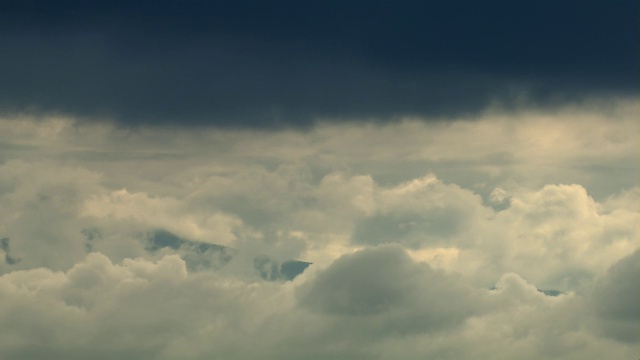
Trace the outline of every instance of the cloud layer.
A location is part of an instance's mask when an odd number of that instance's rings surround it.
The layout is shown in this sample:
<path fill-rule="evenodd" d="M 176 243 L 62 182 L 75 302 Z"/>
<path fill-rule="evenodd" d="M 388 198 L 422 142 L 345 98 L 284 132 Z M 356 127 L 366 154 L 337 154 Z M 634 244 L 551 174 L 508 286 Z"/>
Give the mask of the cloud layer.
<path fill-rule="evenodd" d="M 0 61 L 0 110 L 6 114 L 28 109 L 45 114 L 56 112 L 86 118 L 107 118 L 128 126 L 144 124 L 189 124 L 270 128 L 286 126 L 310 127 L 320 117 L 339 121 L 375 118 L 383 122 L 405 116 L 450 118 L 479 113 L 496 102 L 508 107 L 561 106 L 595 98 L 637 97 L 638 64 L 638 3 L 630 0 L 602 1 L 538 1 L 534 4 L 500 1 L 414 2 L 325 1 L 314 3 L 287 0 L 271 4 L 251 0 L 204 2 L 165 1 L 152 6 L 145 2 L 102 1 L 82 2 L 65 0 L 55 4 L 6 0 L 0 8 L 0 39 L 7 51 Z"/>
<path fill-rule="evenodd" d="M 0 348 L 4 359 L 26 359 L 45 354 L 50 358 L 78 359 L 90 354 L 97 358 L 184 359 L 215 358 L 314 358 L 368 358 L 379 359 L 431 357 L 453 359 L 480 353 L 492 359 L 506 359 L 521 356 L 525 359 L 548 358 L 552 359 L 595 358 L 607 355 L 629 357 L 635 354 L 637 343 L 626 331 L 637 331 L 638 318 L 617 319 L 616 315 L 599 312 L 593 317 L 586 303 L 593 295 L 597 306 L 602 306 L 598 294 L 546 296 L 516 274 L 507 274 L 500 278 L 494 290 L 472 288 L 459 277 L 414 261 L 398 245 L 365 249 L 342 257 L 325 269 L 316 269 L 292 283 L 249 282 L 209 272 L 189 274 L 179 256 L 169 255 L 155 262 L 127 259 L 116 265 L 103 255 L 94 252 L 65 272 L 54 272 L 44 268 L 11 272 L 0 277 L 0 291 L 3 297 L 1 322 L 5 331 Z M 583 330 L 591 322 L 603 325 L 591 331 Z M 626 328 L 609 327 L 613 321 L 623 321 Z M 625 259 L 611 269 L 611 273 L 630 260 Z M 635 271 L 625 280 L 638 280 Z M 600 286 L 616 285 L 604 279 Z M 628 303 L 638 299 L 636 291 Z M 622 343 L 614 339 L 622 335 Z"/>
<path fill-rule="evenodd" d="M 192 359 L 212 358 L 315 359 L 455 359 L 480 357 L 491 359 L 588 359 L 637 357 L 638 336 L 638 145 L 637 102 L 600 102 L 552 110 L 513 112 L 495 110 L 445 123 L 413 118 L 386 124 L 321 123 L 313 129 L 269 131 L 143 127 L 132 129 L 60 116 L 38 117 L 28 114 L 0 120 L 0 325 L 0 356 L 4 359 L 79 359 L 83 358 Z M 278 264 L 292 259 L 314 263 L 292 280 L 268 274 Z M 152 246 L 159 233 L 175 246 Z M 216 245 L 232 249 L 226 258 Z"/>

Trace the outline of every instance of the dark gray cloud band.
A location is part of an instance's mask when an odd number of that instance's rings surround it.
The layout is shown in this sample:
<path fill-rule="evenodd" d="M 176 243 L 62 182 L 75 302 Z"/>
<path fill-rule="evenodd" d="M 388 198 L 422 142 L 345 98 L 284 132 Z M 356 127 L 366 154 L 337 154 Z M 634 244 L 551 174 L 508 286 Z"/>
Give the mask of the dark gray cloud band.
<path fill-rule="evenodd" d="M 5 47 L 0 62 L 0 105 L 3 111 L 59 111 L 81 116 L 114 118 L 124 124 L 199 124 L 255 126 L 308 125 L 314 118 L 384 118 L 407 115 L 420 115 L 446 117 L 477 112 L 497 100 L 508 106 L 524 101 L 532 106 L 548 106 L 597 97 L 636 96 L 638 76 L 637 1 L 545 1 L 541 2 L 473 1 L 384 2 L 290 1 L 271 3 L 255 1 L 133 2 L 6 2 L 0 6 L 0 42 Z"/>

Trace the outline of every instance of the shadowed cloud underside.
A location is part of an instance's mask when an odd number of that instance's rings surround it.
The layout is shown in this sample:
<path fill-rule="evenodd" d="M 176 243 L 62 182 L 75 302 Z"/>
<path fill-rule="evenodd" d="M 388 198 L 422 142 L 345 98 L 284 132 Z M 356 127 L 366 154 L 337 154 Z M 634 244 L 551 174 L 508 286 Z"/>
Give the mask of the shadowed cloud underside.
<path fill-rule="evenodd" d="M 289 0 L 276 2 L 244 1 L 186 2 L 62 1 L 54 3 L 8 1 L 0 5 L 0 37 L 5 51 L 0 61 L 0 109 L 5 113 L 29 111 L 46 114 L 56 112 L 88 118 L 111 119 L 125 125 L 156 124 L 188 124 L 254 127 L 310 126 L 320 119 L 374 119 L 380 122 L 404 116 L 447 118 L 476 114 L 495 104 L 507 108 L 560 106 L 596 98 L 637 97 L 638 69 L 638 4 L 634 1 L 539 1 L 535 2 L 477 1 L 328 1 L 314 2 Z"/>

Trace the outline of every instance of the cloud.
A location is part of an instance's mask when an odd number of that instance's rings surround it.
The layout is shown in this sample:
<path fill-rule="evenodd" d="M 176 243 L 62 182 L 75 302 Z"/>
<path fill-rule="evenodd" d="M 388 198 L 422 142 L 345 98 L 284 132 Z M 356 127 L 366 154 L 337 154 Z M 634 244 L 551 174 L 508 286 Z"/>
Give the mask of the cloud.
<path fill-rule="evenodd" d="M 223 213 L 197 214 L 189 214 L 190 210 L 182 208 L 187 204 L 176 199 L 169 197 L 162 198 L 152 197 L 144 193 L 129 193 L 125 188 L 100 197 L 96 196 L 85 201 L 81 216 L 100 218 L 110 218 L 121 221 L 133 221 L 144 225 L 149 228 L 160 228 L 174 232 L 184 237 L 209 243 L 213 243 L 232 247 L 235 241 L 234 229 L 241 225 L 241 220 Z"/>
<path fill-rule="evenodd" d="M 496 247 L 489 251 L 491 259 L 486 261 L 501 264 L 499 272 L 510 269 L 526 276 L 541 286 L 558 289 L 586 290 L 595 275 L 605 270 L 610 263 L 610 259 L 622 256 L 635 248 L 634 240 L 637 236 L 637 227 L 633 225 L 637 216 L 637 211 L 621 211 L 615 214 L 600 213 L 598 205 L 580 185 L 547 185 L 538 191 L 522 193 L 511 198 L 511 204 L 509 208 L 497 213 L 493 220 L 485 224 L 486 233 L 481 234 L 478 240 L 490 249 L 493 243 Z"/>
<path fill-rule="evenodd" d="M 623 341 L 638 343 L 640 312 L 638 305 L 640 298 L 640 278 L 639 259 L 640 251 L 637 250 L 631 254 L 621 259 L 607 270 L 606 274 L 596 282 L 593 294 L 593 304 L 597 321 L 598 330 L 602 331 L 606 336 Z"/>
<path fill-rule="evenodd" d="M 473 221 L 477 217 L 490 216 L 490 212 L 483 208 L 481 199 L 476 195 L 455 185 L 444 184 L 432 174 L 392 188 L 380 191 L 376 212 L 356 223 L 352 238 L 356 243 L 377 244 L 389 242 L 397 242 L 409 247 L 416 248 L 446 244 L 455 245 L 457 239 L 463 237 L 462 233 L 473 226 L 469 221 Z"/>
<path fill-rule="evenodd" d="M 611 263 L 611 259 L 619 258 L 636 247 L 637 230 L 637 210 L 617 202 L 632 196 L 633 190 L 621 194 L 620 200 L 607 199 L 618 204 L 614 213 L 606 211 L 606 205 L 595 202 L 581 185 L 548 185 L 536 190 L 520 190 L 508 195 L 507 203 L 497 210 L 474 192 L 452 184 L 446 184 L 431 174 L 390 188 L 376 186 L 372 196 L 374 200 L 369 212 L 356 217 L 351 238 L 355 246 L 396 243 L 412 249 L 412 257 L 427 259 L 436 266 L 455 270 L 476 278 L 477 283 L 489 285 L 504 272 L 516 272 L 547 289 L 566 290 L 587 292 L 596 275 L 604 271 Z"/>
<path fill-rule="evenodd" d="M 79 209 L 85 197 L 89 194 L 102 191 L 98 185 L 99 175 L 81 168 L 55 166 L 47 162 L 27 163 L 20 161 L 11 161 L 0 166 L 0 198 L 5 205 L 0 209 L 2 238 L 6 238 L 7 245 L 11 250 L 3 249 L 8 258 L 22 259 L 18 262 L 6 261 L 7 268 L 2 264 L 0 265 L 5 271 L 12 267 L 25 268 L 45 266 L 55 269 L 63 269 L 73 264 L 85 255 L 82 237 L 80 231 L 82 225 L 78 218 Z"/>
<path fill-rule="evenodd" d="M 271 130 L 141 126 L 135 129 L 61 116 L 36 117 L 25 115 L 0 119 L 0 293 L 1 358 L 5 359 L 74 358 L 198 359 L 215 357 L 240 359 L 343 358 L 389 359 L 460 358 L 522 359 L 631 358 L 637 355 L 637 320 L 633 288 L 626 285 L 637 281 L 638 195 L 637 179 L 637 102 L 603 101 L 558 109 L 517 112 L 495 108 L 478 117 L 439 122 L 410 118 L 388 123 L 322 123 L 305 130 Z M 313 263 L 294 279 L 277 278 L 290 270 L 277 266 L 293 259 Z M 218 258 L 220 245 L 234 246 L 233 256 Z M 539 289 L 560 291 L 553 297 Z"/>
<path fill-rule="evenodd" d="M 345 3 L 333 1 L 304 5 L 292 0 L 268 5 L 253 1 L 204 3 L 167 2 L 153 6 L 96 1 L 89 5 L 66 1 L 58 7 L 35 7 L 13 1 L 2 7 L 0 37 L 9 51 L 0 64 L 5 85 L 0 88 L 3 112 L 32 111 L 45 114 L 54 111 L 85 118 L 114 118 L 120 125 L 136 126 L 141 124 L 234 126 L 267 128 L 284 126 L 311 127 L 318 118 L 386 120 L 409 115 L 447 118 L 479 113 L 497 101 L 508 107 L 552 107 L 596 97 L 635 97 L 637 93 L 637 35 L 634 31 L 636 2 L 621 0 L 610 6 L 595 2 L 539 2 L 531 6 L 495 0 L 478 7 L 475 2 L 422 4 L 414 2 Z"/>
<path fill-rule="evenodd" d="M 635 351 L 635 346 L 610 343 L 583 331 L 585 298 L 576 295 L 546 296 L 517 274 L 506 274 L 497 282 L 495 290 L 472 288 L 459 277 L 414 261 L 398 245 L 384 245 L 341 257 L 326 268 L 315 268 L 293 282 L 283 283 L 253 282 L 209 272 L 189 273 L 183 260 L 173 254 L 156 261 L 130 258 L 115 264 L 102 254 L 93 253 L 62 273 L 43 268 L 10 272 L 0 277 L 0 289 L 3 299 L 0 320 L 6 333 L 0 341 L 0 353 L 7 359 L 25 359 L 50 349 L 55 358 L 77 358 L 91 352 L 98 358 L 135 356 L 140 359 L 199 358 L 207 355 L 250 359 L 259 355 L 266 359 L 291 358 L 302 355 L 319 359 L 335 356 L 371 357 L 388 360 L 400 354 L 410 359 L 428 356 L 453 359 L 479 353 L 498 359 L 508 359 L 522 352 L 525 359 L 545 358 L 560 359 L 608 353 L 629 356 Z M 247 338 L 253 339 L 247 347 Z"/>
<path fill-rule="evenodd" d="M 417 307 L 421 307 L 423 319 L 417 320 L 413 314 L 406 314 L 407 320 L 411 318 L 426 328 L 444 323 L 459 321 L 465 314 L 473 311 L 473 305 L 461 304 L 459 300 L 469 296 L 470 291 L 466 290 L 455 277 L 449 276 L 440 271 L 431 269 L 427 264 L 416 264 L 400 246 L 389 245 L 360 251 L 340 258 L 300 290 L 302 304 L 316 311 L 332 315 L 357 316 L 373 316 L 396 312 L 400 312 Z M 405 325 L 417 325 L 407 321 Z"/>

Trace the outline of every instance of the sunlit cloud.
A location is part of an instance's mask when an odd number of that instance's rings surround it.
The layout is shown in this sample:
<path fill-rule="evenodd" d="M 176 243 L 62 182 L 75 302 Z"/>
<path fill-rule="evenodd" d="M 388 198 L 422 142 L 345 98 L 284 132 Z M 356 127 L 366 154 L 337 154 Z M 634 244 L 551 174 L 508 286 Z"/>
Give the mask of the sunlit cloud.
<path fill-rule="evenodd" d="M 638 193 L 637 178 L 638 136 L 633 103 L 620 102 L 599 113 L 589 106 L 550 112 L 508 114 L 492 111 L 480 118 L 434 123 L 411 119 L 385 125 L 321 124 L 314 129 L 271 131 L 143 127 L 135 130 L 59 117 L 2 119 L 0 181 L 0 209 L 2 324 L 7 333 L 0 344 L 0 352 L 9 359 L 27 359 L 48 352 L 59 358 L 83 357 L 88 350 L 105 358 L 131 357 L 160 359 L 220 356 L 239 358 L 289 358 L 307 355 L 313 358 L 465 358 L 483 352 L 489 342 L 495 350 L 485 355 L 491 358 L 554 358 L 562 359 L 599 354 L 633 357 L 636 347 L 638 288 L 621 284 L 637 284 Z M 257 340 L 249 347 L 242 345 L 247 337 Z M 612 168 L 618 169 L 615 181 L 610 181 Z M 553 140 L 544 140 L 546 128 Z"/>

